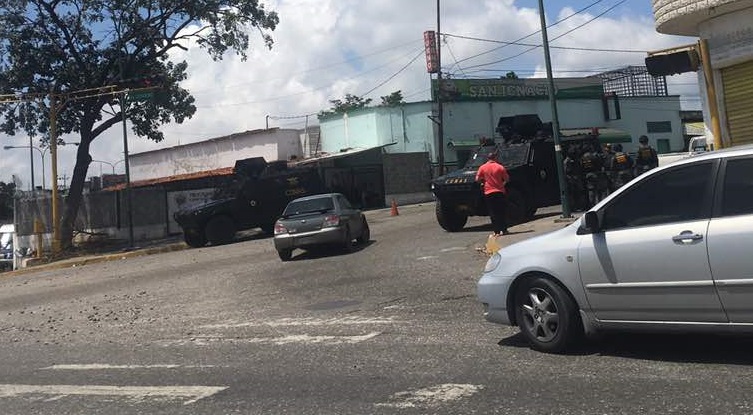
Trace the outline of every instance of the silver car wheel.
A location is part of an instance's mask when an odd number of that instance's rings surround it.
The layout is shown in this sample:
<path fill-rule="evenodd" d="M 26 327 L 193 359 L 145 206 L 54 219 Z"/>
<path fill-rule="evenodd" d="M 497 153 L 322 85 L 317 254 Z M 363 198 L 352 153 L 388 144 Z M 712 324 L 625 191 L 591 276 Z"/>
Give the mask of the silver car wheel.
<path fill-rule="evenodd" d="M 532 336 L 543 342 L 548 342 L 554 339 L 557 334 L 560 327 L 560 319 L 555 301 L 548 292 L 540 288 L 531 287 L 528 293 L 528 301 L 522 304 L 523 314 L 523 326 Z"/>

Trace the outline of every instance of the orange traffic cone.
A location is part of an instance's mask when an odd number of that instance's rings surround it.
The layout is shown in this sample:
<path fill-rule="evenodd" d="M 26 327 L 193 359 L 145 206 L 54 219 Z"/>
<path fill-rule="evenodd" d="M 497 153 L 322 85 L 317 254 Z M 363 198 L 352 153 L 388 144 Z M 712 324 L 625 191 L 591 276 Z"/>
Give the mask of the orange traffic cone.
<path fill-rule="evenodd" d="M 391 206 L 391 216 L 398 216 L 399 214 L 397 204 L 395 200 L 396 199 L 392 199 Z"/>

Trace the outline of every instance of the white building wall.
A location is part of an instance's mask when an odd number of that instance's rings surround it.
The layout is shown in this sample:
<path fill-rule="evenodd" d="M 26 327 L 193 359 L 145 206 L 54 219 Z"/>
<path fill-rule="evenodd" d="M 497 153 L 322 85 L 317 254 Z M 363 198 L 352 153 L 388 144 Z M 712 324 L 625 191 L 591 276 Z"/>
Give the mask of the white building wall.
<path fill-rule="evenodd" d="M 621 119 L 604 123 L 607 127 L 626 131 L 632 136 L 633 144 L 623 144 L 624 149 L 629 152 L 635 152 L 638 146 L 638 138 L 642 135 L 648 135 L 650 145 L 657 149 L 657 140 L 664 139 L 669 140 L 670 151 L 682 151 L 684 144 L 682 120 L 680 116 L 681 106 L 678 96 L 670 96 L 666 97 L 619 97 L 621 115 Z M 661 133 L 654 133 L 648 132 L 648 122 L 671 122 L 671 132 Z"/>
<path fill-rule="evenodd" d="M 264 157 L 266 161 L 287 160 L 293 155 L 302 157 L 302 149 L 300 144 L 298 131 L 289 129 L 270 129 L 268 130 L 249 131 L 224 137 L 159 150 L 129 155 L 129 162 L 131 181 L 151 179 L 198 172 L 234 166 L 236 160 L 254 157 Z"/>

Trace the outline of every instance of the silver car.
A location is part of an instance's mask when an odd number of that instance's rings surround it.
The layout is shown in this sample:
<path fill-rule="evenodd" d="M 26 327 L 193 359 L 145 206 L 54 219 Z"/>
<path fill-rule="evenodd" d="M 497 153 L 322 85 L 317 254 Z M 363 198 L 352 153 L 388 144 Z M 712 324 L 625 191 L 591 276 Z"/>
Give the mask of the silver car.
<path fill-rule="evenodd" d="M 652 170 L 628 183 L 565 228 L 503 248 L 489 259 L 477 287 L 478 297 L 485 307 L 485 318 L 491 322 L 518 326 L 534 349 L 549 352 L 563 352 L 584 334 L 606 329 L 628 329 L 753 331 L 753 177 L 753 146 L 744 146 L 700 155 Z"/>
<path fill-rule="evenodd" d="M 293 200 L 286 207 L 281 216 L 276 222 L 274 228 L 274 244 L 279 256 L 282 261 L 287 261 L 291 259 L 293 250 L 297 248 L 308 248 L 325 245 L 336 245 L 349 252 L 353 249 L 353 242 L 355 238 L 360 245 L 368 242 L 370 238 L 370 230 L 365 215 L 359 210 L 354 208 L 343 194 L 337 193 L 331 193 L 304 197 Z"/>

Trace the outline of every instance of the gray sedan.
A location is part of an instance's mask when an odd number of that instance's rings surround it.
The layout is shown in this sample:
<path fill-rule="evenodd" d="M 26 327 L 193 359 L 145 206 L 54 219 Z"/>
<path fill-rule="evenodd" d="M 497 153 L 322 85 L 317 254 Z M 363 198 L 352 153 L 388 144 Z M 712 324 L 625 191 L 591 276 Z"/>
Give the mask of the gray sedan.
<path fill-rule="evenodd" d="M 753 175 L 753 145 L 699 155 L 655 169 L 633 180 L 595 206 L 580 219 L 560 230 L 503 248 L 491 257 L 478 284 L 478 298 L 484 306 L 486 319 L 496 323 L 519 326 L 533 349 L 550 352 L 564 351 L 585 333 L 611 329 L 691 330 L 753 332 Z"/>
<path fill-rule="evenodd" d="M 366 218 L 362 212 L 352 206 L 345 196 L 339 193 L 331 193 L 304 197 L 291 201 L 284 210 L 281 218 L 276 221 L 274 228 L 274 244 L 279 256 L 282 261 L 287 261 L 291 259 L 293 250 L 297 248 L 308 248 L 325 245 L 333 245 L 342 247 L 347 253 L 353 249 L 353 242 L 355 238 L 360 245 L 368 242 L 370 238 L 370 231 Z"/>

